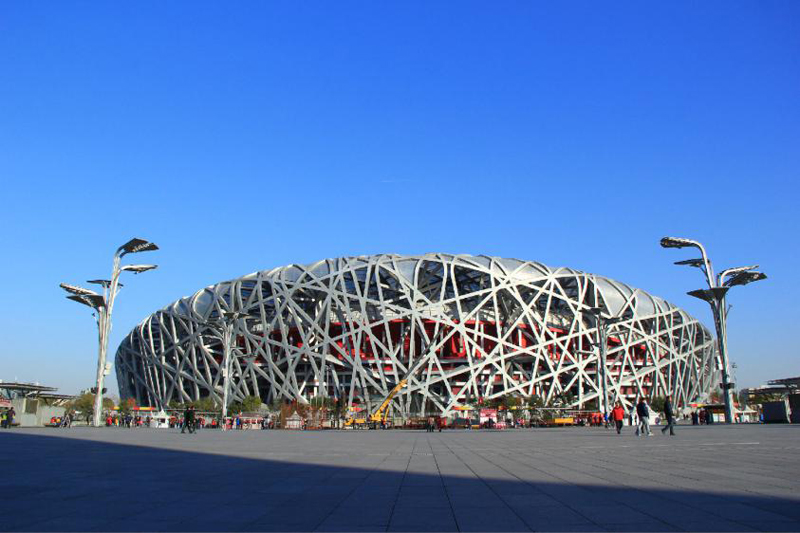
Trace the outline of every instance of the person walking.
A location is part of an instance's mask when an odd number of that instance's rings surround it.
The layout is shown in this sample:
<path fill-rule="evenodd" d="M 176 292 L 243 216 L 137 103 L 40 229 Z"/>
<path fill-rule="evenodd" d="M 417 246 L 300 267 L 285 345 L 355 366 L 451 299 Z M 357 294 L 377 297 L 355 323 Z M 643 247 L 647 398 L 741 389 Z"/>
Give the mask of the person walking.
<path fill-rule="evenodd" d="M 621 430 L 623 426 L 623 422 L 625 417 L 625 412 L 621 405 L 622 404 L 618 401 L 614 407 L 611 412 L 611 418 L 616 428 L 617 433 L 621 435 Z"/>
<path fill-rule="evenodd" d="M 12 407 L 7 410 L 6 416 L 7 414 L 7 419 L 6 426 L 8 429 L 12 428 L 13 424 L 14 417 L 16 413 L 13 407 Z"/>
<path fill-rule="evenodd" d="M 184 414 L 184 422 L 181 433 L 183 433 L 188 429 L 190 434 L 194 433 L 195 413 L 194 408 L 191 404 L 186 410 Z"/>
<path fill-rule="evenodd" d="M 649 424 L 650 411 L 646 401 L 642 396 L 636 406 L 636 410 L 638 419 L 638 424 L 636 432 L 637 436 L 645 433 L 648 437 L 652 436 Z"/>
<path fill-rule="evenodd" d="M 667 396 L 666 400 L 664 404 L 664 413 L 666 418 L 667 424 L 662 430 L 663 435 L 669 428 L 669 433 L 671 436 L 675 436 L 674 427 L 675 423 L 673 407 L 671 399 L 671 396 Z"/>

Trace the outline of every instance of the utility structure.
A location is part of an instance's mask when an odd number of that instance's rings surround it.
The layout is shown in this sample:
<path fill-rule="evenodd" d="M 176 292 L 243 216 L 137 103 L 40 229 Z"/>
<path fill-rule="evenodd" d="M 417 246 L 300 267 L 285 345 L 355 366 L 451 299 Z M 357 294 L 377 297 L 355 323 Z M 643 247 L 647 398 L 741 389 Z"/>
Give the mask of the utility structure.
<path fill-rule="evenodd" d="M 600 374 L 601 390 L 602 412 L 607 414 L 611 411 L 608 396 L 607 361 L 608 335 L 612 326 L 626 319 L 618 316 L 610 317 L 604 317 L 602 314 L 604 309 L 601 307 L 592 307 L 581 310 L 582 314 L 589 315 L 594 321 L 597 332 L 597 344 L 598 370 Z"/>
<path fill-rule="evenodd" d="M 157 268 L 157 265 L 144 264 L 136 265 L 121 265 L 121 260 L 126 254 L 158 250 L 158 246 L 151 242 L 142 239 L 134 238 L 118 248 L 114 255 L 111 279 L 101 279 L 91 280 L 87 282 L 103 286 L 103 294 L 77 286 L 63 283 L 59 286 L 70 294 L 67 298 L 95 309 L 94 315 L 98 328 L 98 353 L 93 420 L 93 425 L 98 428 L 101 424 L 102 404 L 104 390 L 103 385 L 105 376 L 110 372 L 111 365 L 106 363 L 108 341 L 112 326 L 112 313 L 115 300 L 119 289 L 122 285 L 119 281 L 120 274 L 124 271 L 129 271 L 136 274 Z"/>
<path fill-rule="evenodd" d="M 207 323 L 212 326 L 220 326 L 222 330 L 223 356 L 221 365 L 222 385 L 222 399 L 221 414 L 222 422 L 220 425 L 223 432 L 226 428 L 225 420 L 226 419 L 230 393 L 230 383 L 232 368 L 232 351 L 237 329 L 249 315 L 247 313 L 239 311 L 223 311 L 217 320 L 209 320 Z"/>
<path fill-rule="evenodd" d="M 725 411 L 725 422 L 729 424 L 734 422 L 733 411 L 733 392 L 735 385 L 730 379 L 730 365 L 727 346 L 727 317 L 726 296 L 728 291 L 731 287 L 765 279 L 767 277 L 764 273 L 757 271 L 758 265 L 729 268 L 722 271 L 715 277 L 711 261 L 704 247 L 700 242 L 690 239 L 671 237 L 663 237 L 660 242 L 662 248 L 679 248 L 694 247 L 700 251 L 702 257 L 674 262 L 674 264 L 699 268 L 704 272 L 708 288 L 690 291 L 686 294 L 707 302 L 711 308 L 715 324 L 722 377 L 722 383 Z"/>

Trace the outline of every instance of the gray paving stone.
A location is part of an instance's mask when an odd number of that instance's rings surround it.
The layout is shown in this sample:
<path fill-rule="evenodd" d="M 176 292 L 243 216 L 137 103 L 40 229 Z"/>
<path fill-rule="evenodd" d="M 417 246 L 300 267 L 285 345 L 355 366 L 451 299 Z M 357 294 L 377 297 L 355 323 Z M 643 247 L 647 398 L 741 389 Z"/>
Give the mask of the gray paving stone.
<path fill-rule="evenodd" d="M 800 519 L 800 469 L 796 460 L 798 428 L 791 426 L 725 426 L 679 427 L 679 437 L 642 439 L 594 428 L 478 432 L 454 431 L 431 434 L 407 431 L 365 432 L 202 432 L 189 436 L 166 430 L 25 429 L 0 432 L 0 473 L 0 530 L 240 530 L 247 531 L 368 530 L 587 530 L 798 530 Z M 131 514 L 130 507 L 149 509 L 147 513 Z"/>

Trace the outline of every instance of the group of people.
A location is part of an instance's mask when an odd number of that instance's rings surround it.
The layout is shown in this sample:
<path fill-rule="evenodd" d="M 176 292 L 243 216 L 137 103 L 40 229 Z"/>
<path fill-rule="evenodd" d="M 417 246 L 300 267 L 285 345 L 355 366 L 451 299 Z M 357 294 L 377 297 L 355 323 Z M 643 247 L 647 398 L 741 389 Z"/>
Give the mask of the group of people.
<path fill-rule="evenodd" d="M 0 415 L 0 426 L 4 429 L 11 428 L 13 424 L 14 418 L 16 413 L 13 407 L 11 407 L 1 412 Z"/>
<path fill-rule="evenodd" d="M 438 427 L 438 431 L 441 432 L 442 428 L 441 429 L 441 424 L 439 424 L 437 419 L 433 416 L 429 416 L 427 420 L 426 427 L 426 431 L 429 432 L 434 432 Z"/>
<path fill-rule="evenodd" d="M 713 415 L 705 410 L 698 411 L 692 411 L 691 416 L 692 425 L 696 425 L 713 424 Z"/>
<path fill-rule="evenodd" d="M 129 428 L 146 427 L 150 427 L 150 417 L 134 416 L 130 414 L 124 414 L 126 415 L 114 416 L 108 415 L 105 420 L 106 426 L 111 427 L 124 427 Z"/>
<path fill-rule="evenodd" d="M 74 416 L 69 410 L 63 416 L 57 417 L 58 416 L 51 417 L 50 425 L 54 427 L 67 428 L 71 427 Z"/>
<path fill-rule="evenodd" d="M 635 409 L 636 409 L 637 421 L 636 435 L 639 436 L 643 435 L 652 436 L 649 423 L 650 417 L 650 408 L 643 396 L 637 403 Z M 661 431 L 663 435 L 668 431 L 671 436 L 675 435 L 674 427 L 675 425 L 675 414 L 670 395 L 665 399 L 664 408 L 664 414 L 667 423 Z M 625 411 L 620 402 L 617 402 L 610 414 L 610 418 L 616 428 L 617 433 L 621 434 L 624 420 L 626 415 Z"/>

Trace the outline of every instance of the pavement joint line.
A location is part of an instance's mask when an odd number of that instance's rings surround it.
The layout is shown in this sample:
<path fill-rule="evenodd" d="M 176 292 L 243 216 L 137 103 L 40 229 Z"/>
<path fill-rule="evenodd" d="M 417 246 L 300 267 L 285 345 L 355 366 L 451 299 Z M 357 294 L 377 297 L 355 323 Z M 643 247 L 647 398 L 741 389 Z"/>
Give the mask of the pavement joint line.
<path fill-rule="evenodd" d="M 632 510 L 632 511 L 641 513 L 665 525 L 673 525 L 655 516 L 624 503 L 619 504 L 622 505 Z M 578 509 L 567 502 L 561 502 L 566 506 L 592 523 L 604 529 L 608 529 L 601 524 L 596 522 L 587 516 Z M 530 485 L 528 482 L 512 472 L 499 465 L 496 465 L 498 468 L 515 477 L 521 482 Z M 647 493 L 646 490 L 636 487 L 628 487 L 637 492 Z M 561 478 L 565 484 L 571 484 L 568 480 Z M 514 461 L 514 458 L 506 456 L 509 460 Z"/>
<path fill-rule="evenodd" d="M 393 517 L 395 512 L 402 488 L 404 486 L 405 480 L 407 476 L 409 465 L 410 467 L 413 451 L 416 447 L 417 443 L 417 439 L 415 439 L 412 448 L 411 453 L 408 454 L 408 461 L 404 470 L 401 479 L 399 487 L 401 487 L 397 491 L 390 511 L 389 516 L 387 523 L 387 531 L 391 526 Z"/>
<path fill-rule="evenodd" d="M 460 532 L 461 531 L 461 527 L 459 523 L 458 517 L 455 512 L 450 495 L 449 491 L 448 491 L 443 479 L 440 466 L 436 456 L 433 454 L 435 465 L 436 463 L 437 472 L 449 504 L 451 514 L 456 525 L 456 530 Z"/>
<path fill-rule="evenodd" d="M 698 507 L 689 503 L 681 502 L 675 502 L 680 503 L 688 506 L 705 512 L 713 517 L 718 520 L 721 519 L 728 520 L 730 521 L 746 527 L 750 527 L 748 525 L 742 522 L 720 515 L 716 515 L 712 512 L 708 512 L 702 507 Z M 630 485 L 618 481 L 619 484 L 635 490 L 643 490 Z M 678 524 L 667 522 L 665 522 L 669 525 L 675 527 L 679 527 Z M 675 499 L 668 496 L 666 496 L 666 500 L 667 499 L 675 501 Z M 675 476 L 678 477 L 684 477 L 688 479 L 694 479 L 687 476 Z M 567 466 L 563 468 L 568 468 L 574 470 L 576 469 L 569 467 L 571 466 Z M 597 477 L 601 481 L 607 481 L 607 480 Z M 658 520 L 663 522 L 664 521 L 655 517 L 657 521 Z M 745 489 L 746 492 L 751 492 L 750 490 Z M 639 509 L 635 509 L 634 510 L 641 512 Z M 635 473 L 631 475 L 635 477 Z M 675 484 L 671 486 L 676 487 Z M 595 475 L 591 477 L 596 477 Z M 595 525 L 600 525 L 599 523 Z M 647 492 L 646 490 L 643 492 Z M 577 510 L 573 508 L 573 510 Z M 581 473 L 580 471 L 577 472 Z"/>
<path fill-rule="evenodd" d="M 522 518 L 513 507 L 508 504 L 504 498 L 502 498 L 492 486 L 487 483 L 483 477 L 476 473 L 472 467 L 462 460 L 462 464 L 470 470 L 488 487 L 494 494 L 521 522 L 523 524 L 531 531 L 531 527 L 528 525 L 527 521 Z M 445 447 L 449 448 L 448 443 L 443 443 Z M 448 500 L 449 498 L 449 490 L 448 492 Z M 455 518 L 455 512 L 454 515 Z"/>

